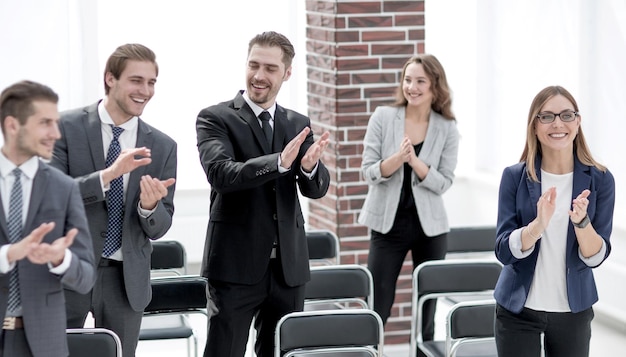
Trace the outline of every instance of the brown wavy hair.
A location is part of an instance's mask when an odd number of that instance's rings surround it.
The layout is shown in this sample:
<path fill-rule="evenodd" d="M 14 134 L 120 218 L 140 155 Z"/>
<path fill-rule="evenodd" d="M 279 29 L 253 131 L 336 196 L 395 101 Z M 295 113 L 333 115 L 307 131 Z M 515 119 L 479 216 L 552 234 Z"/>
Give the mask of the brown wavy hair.
<path fill-rule="evenodd" d="M 433 94 L 433 100 L 431 104 L 431 109 L 438 113 L 447 119 L 454 120 L 455 117 L 451 108 L 452 104 L 451 93 L 443 66 L 435 56 L 430 54 L 421 54 L 412 57 L 403 66 L 400 82 L 396 92 L 396 99 L 392 106 L 406 106 L 408 102 L 404 96 L 403 87 L 404 78 L 406 74 L 406 70 L 409 65 L 413 63 L 422 64 L 424 70 L 431 82 L 431 90 Z"/>

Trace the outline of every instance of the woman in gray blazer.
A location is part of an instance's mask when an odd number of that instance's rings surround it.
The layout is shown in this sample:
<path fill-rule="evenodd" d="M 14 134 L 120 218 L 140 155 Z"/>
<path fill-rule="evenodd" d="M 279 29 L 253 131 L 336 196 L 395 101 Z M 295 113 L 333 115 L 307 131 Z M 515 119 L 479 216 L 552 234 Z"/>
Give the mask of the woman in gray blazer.
<path fill-rule="evenodd" d="M 359 223 L 366 225 L 371 229 L 371 240 L 368 264 L 374 279 L 374 298 L 375 310 L 385 322 L 389 316 L 395 296 L 396 283 L 406 254 L 411 250 L 414 268 L 424 261 L 444 258 L 447 246 L 446 233 L 450 230 L 442 195 L 452 185 L 457 159 L 459 135 L 451 108 L 451 95 L 444 70 L 439 61 L 432 55 L 418 55 L 407 61 L 403 68 L 396 101 L 393 105 L 378 107 L 370 118 L 365 136 L 362 160 L 362 172 L 370 188 L 359 218 Z M 435 303 L 425 307 L 427 312 L 424 319 L 424 340 L 433 338 Z"/>

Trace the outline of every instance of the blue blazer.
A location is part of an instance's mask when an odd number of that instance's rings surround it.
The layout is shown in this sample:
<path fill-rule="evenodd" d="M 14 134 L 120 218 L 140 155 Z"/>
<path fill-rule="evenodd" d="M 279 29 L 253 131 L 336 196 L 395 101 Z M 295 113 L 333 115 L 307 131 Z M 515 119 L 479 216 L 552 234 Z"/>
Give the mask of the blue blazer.
<path fill-rule="evenodd" d="M 495 298 L 498 303 L 511 312 L 518 313 L 522 311 L 530 289 L 542 240 L 537 241 L 534 251 L 527 257 L 520 259 L 515 258 L 509 248 L 509 240 L 511 232 L 530 223 L 537 215 L 536 205 L 541 195 L 541 184 L 530 180 L 527 176 L 525 162 L 505 168 L 502 177 L 499 192 L 499 201 L 495 252 L 497 259 L 505 264 L 495 288 Z M 603 172 L 594 167 L 584 165 L 575 157 L 572 198 L 578 196 L 585 188 L 591 191 L 587 213 L 595 230 L 606 243 L 606 251 L 602 262 L 609 256 L 611 248 L 610 242 L 615 198 L 615 185 L 613 176 L 609 171 Z M 586 265 L 579 257 L 579 246 L 576 239 L 573 225 L 569 224 L 566 249 L 567 289 L 568 299 L 571 311 L 575 313 L 589 308 L 599 299 L 591 267 Z M 540 179 L 541 157 L 536 160 L 537 175 Z"/>

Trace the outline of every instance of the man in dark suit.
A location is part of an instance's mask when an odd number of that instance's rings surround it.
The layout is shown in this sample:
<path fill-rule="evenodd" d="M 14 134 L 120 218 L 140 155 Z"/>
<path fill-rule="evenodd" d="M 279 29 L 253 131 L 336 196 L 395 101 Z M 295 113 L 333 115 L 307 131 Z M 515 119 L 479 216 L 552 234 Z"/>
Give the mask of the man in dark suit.
<path fill-rule="evenodd" d="M 67 356 L 66 321 L 63 286 L 84 293 L 91 289 L 95 280 L 94 257 L 84 209 L 77 184 L 70 178 L 43 162 L 38 158 L 51 159 L 54 142 L 60 137 L 58 126 L 59 114 L 57 109 L 58 95 L 48 87 L 31 81 L 23 81 L 14 84 L 5 89 L 0 96 L 0 118 L 4 141 L 0 156 L 0 196 L 2 200 L 0 207 L 0 315 L 3 320 L 3 327 L 0 333 L 0 356 Z"/>
<path fill-rule="evenodd" d="M 302 309 L 304 302 L 304 285 L 309 279 L 308 253 L 304 229 L 304 220 L 297 194 L 296 184 L 304 196 L 315 199 L 325 196 L 329 185 L 329 172 L 319 160 L 328 143 L 329 133 L 325 132 L 315 143 L 309 118 L 276 104 L 276 97 L 282 85 L 291 75 L 291 63 L 295 53 L 292 45 L 286 37 L 274 32 L 265 32 L 255 37 L 249 42 L 246 76 L 246 90 L 239 92 L 233 100 L 204 109 L 199 114 L 196 122 L 198 146 L 201 162 L 211 186 L 211 207 L 202 268 L 202 274 L 209 279 L 209 305 L 210 317 L 207 344 L 203 355 L 213 357 L 240 357 L 244 355 L 251 321 L 255 317 L 257 357 L 273 356 L 274 332 L 277 321 L 285 314 Z"/>
<path fill-rule="evenodd" d="M 104 73 L 106 98 L 92 105 L 62 113 L 60 124 L 62 139 L 56 142 L 52 165 L 78 180 L 93 240 L 94 252 L 98 263 L 97 280 L 93 290 L 87 295 L 67 290 L 68 327 L 82 327 L 90 310 L 95 318 L 95 326 L 108 328 L 118 334 L 122 342 L 124 356 L 135 356 L 143 310 L 151 300 L 150 273 L 151 240 L 164 236 L 172 224 L 174 187 L 177 161 L 177 145 L 170 137 L 139 119 L 145 106 L 153 95 L 158 72 L 155 56 L 151 50 L 141 44 L 127 44 L 118 47 L 108 59 Z"/>

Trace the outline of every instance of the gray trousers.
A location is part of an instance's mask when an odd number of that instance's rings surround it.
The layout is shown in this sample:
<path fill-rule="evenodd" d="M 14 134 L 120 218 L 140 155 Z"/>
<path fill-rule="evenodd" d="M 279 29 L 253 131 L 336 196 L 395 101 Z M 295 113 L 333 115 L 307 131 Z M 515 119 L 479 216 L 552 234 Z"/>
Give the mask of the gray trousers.
<path fill-rule="evenodd" d="M 84 295 L 65 289 L 68 328 L 83 328 L 88 312 L 92 313 L 95 320 L 95 327 L 110 329 L 118 335 L 122 343 L 123 357 L 134 357 L 137 345 L 143 312 L 133 310 L 129 304 L 124 285 L 123 270 L 121 266 L 100 266 L 97 270 L 97 279 L 92 292 Z"/>

